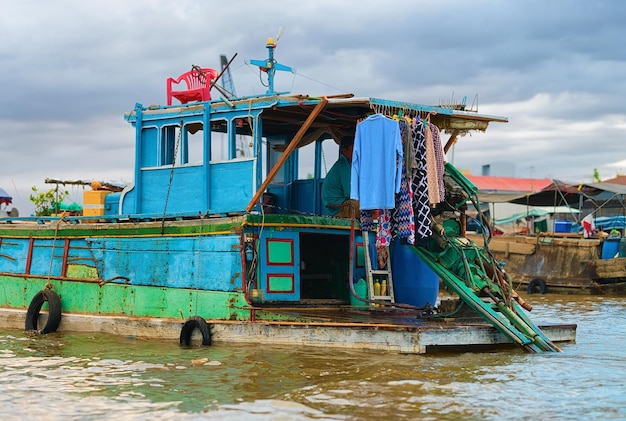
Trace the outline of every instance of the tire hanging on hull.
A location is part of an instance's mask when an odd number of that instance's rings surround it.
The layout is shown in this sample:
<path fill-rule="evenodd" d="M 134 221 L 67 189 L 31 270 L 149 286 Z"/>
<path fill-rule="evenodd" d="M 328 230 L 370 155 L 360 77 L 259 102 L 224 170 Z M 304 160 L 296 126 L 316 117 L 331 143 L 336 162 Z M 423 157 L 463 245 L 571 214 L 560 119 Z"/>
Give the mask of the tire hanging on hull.
<path fill-rule="evenodd" d="M 545 294 L 547 289 L 545 282 L 541 279 L 536 278 L 538 279 L 533 279 L 529 284 L 527 288 L 527 292 L 528 294 L 532 294 L 537 292 L 540 294 Z"/>
<path fill-rule="evenodd" d="M 61 304 L 59 296 L 52 289 L 44 288 L 35 295 L 32 300 L 27 311 L 25 323 L 25 330 L 30 331 L 36 331 L 41 334 L 45 334 L 55 332 L 59 326 L 61 318 Z M 40 330 L 38 330 L 38 322 L 42 306 L 46 302 L 48 302 L 48 317 L 45 326 Z"/>
<path fill-rule="evenodd" d="M 191 337 L 195 329 L 197 329 L 201 332 L 202 336 L 202 346 L 211 346 L 212 340 L 209 326 L 206 321 L 206 320 L 198 316 L 193 316 L 185 321 L 181 330 L 180 337 L 180 345 L 185 346 L 189 346 L 191 341 Z"/>

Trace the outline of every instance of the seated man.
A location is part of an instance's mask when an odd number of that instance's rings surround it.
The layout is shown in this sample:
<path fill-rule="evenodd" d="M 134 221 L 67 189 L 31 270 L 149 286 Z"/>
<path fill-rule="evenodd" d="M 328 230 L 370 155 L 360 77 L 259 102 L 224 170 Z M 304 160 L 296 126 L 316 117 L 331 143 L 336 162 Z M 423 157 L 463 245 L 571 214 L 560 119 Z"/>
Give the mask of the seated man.
<path fill-rule="evenodd" d="M 323 183 L 322 190 L 322 199 L 323 205 L 327 208 L 330 215 L 344 218 L 359 217 L 359 202 L 350 199 L 351 171 L 351 167 L 354 138 L 346 135 L 340 142 L 340 157 L 331 168 L 327 174 Z M 354 213 L 351 212 L 354 208 Z"/>

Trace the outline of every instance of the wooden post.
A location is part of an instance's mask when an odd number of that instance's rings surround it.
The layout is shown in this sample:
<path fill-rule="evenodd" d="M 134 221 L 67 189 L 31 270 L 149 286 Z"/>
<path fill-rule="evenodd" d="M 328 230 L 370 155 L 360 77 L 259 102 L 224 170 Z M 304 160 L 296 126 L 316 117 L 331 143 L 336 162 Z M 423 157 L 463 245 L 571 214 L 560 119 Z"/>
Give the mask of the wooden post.
<path fill-rule="evenodd" d="M 447 153 L 453 144 L 456 143 L 459 132 L 459 130 L 458 129 L 454 129 L 452 134 L 451 135 L 444 148 L 444 154 Z"/>
<path fill-rule="evenodd" d="M 315 119 L 325 106 L 328 101 L 325 96 L 316 106 L 291 141 L 262 184 L 246 208 L 246 212 L 250 212 L 257 202 L 270 183 L 276 175 L 284 163 L 296 147 L 301 139 L 312 124 Z"/>

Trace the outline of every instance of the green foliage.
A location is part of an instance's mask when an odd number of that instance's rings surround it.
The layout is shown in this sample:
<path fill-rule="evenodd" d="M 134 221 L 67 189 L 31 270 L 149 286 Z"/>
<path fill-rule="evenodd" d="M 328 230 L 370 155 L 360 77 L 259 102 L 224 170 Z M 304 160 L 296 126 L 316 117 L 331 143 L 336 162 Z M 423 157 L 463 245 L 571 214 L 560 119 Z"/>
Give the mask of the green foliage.
<path fill-rule="evenodd" d="M 601 180 L 598 169 L 596 168 L 594 168 L 593 175 L 593 181 L 596 182 L 601 182 Z"/>
<path fill-rule="evenodd" d="M 69 194 L 69 192 L 65 190 L 61 190 L 53 188 L 46 191 L 39 191 L 35 185 L 32 188 L 33 193 L 29 197 L 30 201 L 34 204 L 36 216 L 49 216 L 55 213 L 58 213 L 58 204 L 62 202 Z"/>

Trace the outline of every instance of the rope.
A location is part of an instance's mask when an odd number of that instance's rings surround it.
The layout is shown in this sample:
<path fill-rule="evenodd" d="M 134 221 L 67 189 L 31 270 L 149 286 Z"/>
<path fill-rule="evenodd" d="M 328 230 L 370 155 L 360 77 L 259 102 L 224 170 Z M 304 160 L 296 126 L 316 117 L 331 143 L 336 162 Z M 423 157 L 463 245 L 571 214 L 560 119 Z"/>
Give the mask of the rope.
<path fill-rule="evenodd" d="M 305 75 L 299 72 L 295 71 L 294 72 L 294 83 L 296 76 L 298 76 L 320 84 L 327 87 L 337 91 L 340 92 L 349 92 L 346 90 L 344 90 L 334 86 L 328 84 L 321 81 Z M 293 88 L 293 83 L 292 86 Z"/>
<path fill-rule="evenodd" d="M 202 271 L 201 273 L 202 251 L 201 243 L 204 236 L 196 236 L 197 246 L 197 273 L 195 285 L 195 292 L 194 314 L 198 314 L 199 306 L 199 291 L 200 289 L 199 284 L 201 277 Z"/>
<path fill-rule="evenodd" d="M 181 139 L 184 126 L 183 127 L 183 122 L 181 119 L 179 134 L 176 141 L 173 159 L 169 179 L 168 187 L 166 195 L 163 214 L 161 228 L 161 235 L 165 234 L 164 233 L 164 227 L 167 209 L 171 188 L 173 181 L 174 171 L 176 163 L 176 159 L 178 155 L 178 151 Z"/>
<path fill-rule="evenodd" d="M 192 65 L 191 73 L 193 77 L 197 79 L 201 84 L 206 84 L 207 79 L 206 75 L 200 66 L 196 65 Z"/>
<path fill-rule="evenodd" d="M 44 289 L 52 289 L 53 286 L 50 281 L 51 280 L 51 276 L 54 258 L 54 252 L 58 234 L 58 230 L 61 222 L 65 222 L 66 212 L 61 213 L 59 221 L 56 223 L 55 230 L 52 247 L 51 254 L 49 270 L 46 282 Z"/>
<path fill-rule="evenodd" d="M 326 162 L 324 149 L 322 143 L 320 150 L 321 148 L 321 154 L 324 170 L 324 175 L 325 177 L 328 173 L 327 164 Z"/>
<path fill-rule="evenodd" d="M 252 105 L 252 101 L 250 98 L 248 105 L 248 113 L 247 120 L 250 128 L 251 134 L 251 139 L 252 139 L 248 145 L 249 150 L 251 151 L 254 146 L 254 142 L 256 129 L 256 123 L 253 118 L 251 113 Z M 244 155 L 245 157 L 245 152 Z"/>

